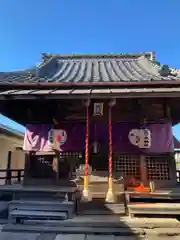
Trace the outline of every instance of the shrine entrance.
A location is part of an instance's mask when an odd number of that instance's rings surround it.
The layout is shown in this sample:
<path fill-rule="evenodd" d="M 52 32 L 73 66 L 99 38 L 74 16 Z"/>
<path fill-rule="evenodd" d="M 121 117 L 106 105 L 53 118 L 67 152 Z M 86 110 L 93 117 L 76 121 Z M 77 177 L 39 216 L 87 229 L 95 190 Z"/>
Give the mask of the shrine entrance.
<path fill-rule="evenodd" d="M 92 151 L 90 158 L 90 164 L 92 167 L 92 171 L 108 171 L 108 154 L 104 151 L 96 153 L 94 153 Z"/>
<path fill-rule="evenodd" d="M 108 173 L 108 145 L 107 147 L 105 143 L 104 145 L 99 142 L 92 144 L 90 151 L 90 162 L 89 162 L 92 168 L 92 171 L 107 171 Z"/>
<path fill-rule="evenodd" d="M 92 116 L 95 118 L 91 120 L 91 133 L 89 141 L 89 163 L 92 168 L 92 175 L 93 173 L 97 176 L 98 176 L 98 172 L 100 176 L 104 175 L 104 177 L 108 177 L 108 151 L 109 147 L 108 146 L 108 125 L 106 121 L 106 117 L 104 117 L 97 115 L 99 116 Z"/>

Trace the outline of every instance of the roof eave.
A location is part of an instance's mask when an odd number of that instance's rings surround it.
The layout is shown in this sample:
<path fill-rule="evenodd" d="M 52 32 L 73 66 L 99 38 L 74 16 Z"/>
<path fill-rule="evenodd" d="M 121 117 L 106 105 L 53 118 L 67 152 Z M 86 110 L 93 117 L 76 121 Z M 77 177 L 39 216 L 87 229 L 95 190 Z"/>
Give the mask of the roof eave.
<path fill-rule="evenodd" d="M 176 80 L 174 80 L 168 81 L 164 80 L 158 81 L 146 81 L 140 82 L 136 81 L 130 82 L 80 82 L 75 83 L 59 82 L 46 82 L 26 83 L 28 82 L 20 83 L 0 83 L 0 88 L 4 88 L 23 87 L 65 87 L 74 87 L 78 86 L 82 87 L 99 86 L 107 87 L 111 86 L 115 87 L 118 86 L 123 86 L 123 87 L 127 86 L 131 87 L 136 86 L 165 86 L 163 85 L 169 86 L 180 85 L 180 79 Z"/>
<path fill-rule="evenodd" d="M 0 133 L 3 133 L 9 135 L 7 136 L 11 136 L 21 138 L 23 139 L 24 137 L 24 133 L 16 131 L 17 130 L 12 130 L 5 127 L 0 126 Z"/>

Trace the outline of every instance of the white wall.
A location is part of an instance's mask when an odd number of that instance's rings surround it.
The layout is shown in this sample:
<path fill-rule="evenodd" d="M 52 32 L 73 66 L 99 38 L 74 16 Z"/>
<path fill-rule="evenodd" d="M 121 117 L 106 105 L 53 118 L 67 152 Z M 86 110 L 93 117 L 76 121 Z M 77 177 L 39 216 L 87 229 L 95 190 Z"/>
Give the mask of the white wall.
<path fill-rule="evenodd" d="M 25 159 L 25 155 L 23 151 L 15 148 L 20 147 L 22 147 L 23 141 L 24 140 L 16 137 L 11 137 L 4 135 L 0 134 L 0 169 L 5 169 L 7 168 L 8 160 L 8 152 L 11 151 L 12 151 L 11 166 L 11 168 L 15 169 L 24 168 Z M 5 182 L 5 180 L 0 179 L 0 184 L 4 184 Z M 0 176 L 4 176 L 7 174 L 3 173 L 0 173 Z M 16 175 L 16 172 L 15 174 L 12 175 Z"/>

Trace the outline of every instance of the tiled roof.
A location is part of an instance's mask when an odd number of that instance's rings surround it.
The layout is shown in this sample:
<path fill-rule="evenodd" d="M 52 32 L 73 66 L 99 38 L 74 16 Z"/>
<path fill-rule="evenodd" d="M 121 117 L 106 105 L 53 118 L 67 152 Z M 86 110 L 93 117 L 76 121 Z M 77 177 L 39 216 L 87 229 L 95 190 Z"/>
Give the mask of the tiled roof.
<path fill-rule="evenodd" d="M 169 69 L 167 65 L 161 66 L 152 61 L 152 57 L 150 53 L 145 53 L 141 54 L 122 54 L 88 55 L 78 55 L 74 54 L 70 55 L 43 55 L 44 62 L 37 68 L 19 72 L 4 73 L 0 73 L 0 83 L 10 83 L 23 82 L 28 83 L 42 82 L 73 83 L 93 83 L 102 82 L 106 83 L 127 82 L 161 81 L 179 80 L 180 78 L 178 73 Z"/>

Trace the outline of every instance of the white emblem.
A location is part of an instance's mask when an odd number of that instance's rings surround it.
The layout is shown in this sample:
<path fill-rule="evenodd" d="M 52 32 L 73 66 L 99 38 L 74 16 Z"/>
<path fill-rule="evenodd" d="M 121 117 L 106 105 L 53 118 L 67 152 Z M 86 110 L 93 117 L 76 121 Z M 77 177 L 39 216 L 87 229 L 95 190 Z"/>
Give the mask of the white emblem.
<path fill-rule="evenodd" d="M 102 116 L 103 114 L 103 103 L 94 103 L 94 107 L 93 114 L 95 116 Z"/>
<path fill-rule="evenodd" d="M 151 146 L 151 133 L 149 129 L 134 129 L 130 130 L 130 131 L 128 135 L 128 138 L 131 144 L 132 144 L 138 147 L 143 149 L 144 148 L 150 148 Z"/>
<path fill-rule="evenodd" d="M 64 145 L 65 141 L 66 143 L 67 138 L 67 134 L 65 130 L 61 129 L 51 129 L 49 132 L 48 137 L 48 141 L 51 146 L 55 149 L 60 151 L 61 150 L 61 146 Z"/>

